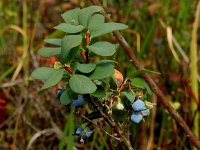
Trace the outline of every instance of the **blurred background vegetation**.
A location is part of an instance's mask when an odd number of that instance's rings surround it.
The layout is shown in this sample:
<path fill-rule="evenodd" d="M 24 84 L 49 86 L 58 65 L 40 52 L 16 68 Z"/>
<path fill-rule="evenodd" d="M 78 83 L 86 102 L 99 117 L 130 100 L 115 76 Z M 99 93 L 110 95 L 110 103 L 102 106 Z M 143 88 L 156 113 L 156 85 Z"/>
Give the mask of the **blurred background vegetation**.
<path fill-rule="evenodd" d="M 92 5 L 89 0 L 1 0 L 0 3 L 0 76 L 0 150 L 19 150 L 32 149 L 36 150 L 77 149 L 124 149 L 122 145 L 118 144 L 99 130 L 95 130 L 91 139 L 82 144 L 77 137 L 72 135 L 74 132 L 74 125 L 72 116 L 60 102 L 56 95 L 56 87 L 47 90 L 41 94 L 36 93 L 43 83 L 38 81 L 33 81 L 30 77 L 30 73 L 36 68 L 40 66 L 53 66 L 55 58 L 46 59 L 41 57 L 37 54 L 38 49 L 44 45 L 43 40 L 47 38 L 59 37 L 64 34 L 52 28 L 62 22 L 60 14 L 68 10 L 78 7 L 84 7 Z M 195 34 L 193 23 L 198 0 L 148 0 L 144 1 L 138 0 L 102 0 L 101 2 L 114 21 L 124 23 L 130 28 L 122 32 L 125 38 L 131 46 L 138 59 L 146 69 L 157 71 L 161 74 L 152 74 L 152 78 L 156 81 L 168 99 L 174 107 L 181 115 L 192 130 L 199 138 L 199 129 L 198 102 L 199 98 L 198 93 L 199 80 L 198 69 L 200 65 L 199 57 L 200 39 L 200 30 L 198 29 Z M 135 149 L 182 149 L 187 150 L 193 147 L 181 129 L 160 104 L 158 99 L 153 95 L 149 100 L 158 104 L 152 111 L 150 116 L 145 121 L 138 125 L 134 124 L 131 125 L 131 141 Z M 118 53 L 112 58 L 118 61 L 117 68 L 127 77 L 132 77 L 136 70 L 131 64 L 129 59 L 120 47 Z M 115 38 L 110 35 L 102 37 L 106 40 L 116 42 Z M 198 63 L 191 65 L 192 60 L 198 60 Z M 192 38 L 192 30 L 197 37 Z M 197 46 L 196 51 L 192 44 Z M 109 127 L 105 129 L 109 132 Z"/>

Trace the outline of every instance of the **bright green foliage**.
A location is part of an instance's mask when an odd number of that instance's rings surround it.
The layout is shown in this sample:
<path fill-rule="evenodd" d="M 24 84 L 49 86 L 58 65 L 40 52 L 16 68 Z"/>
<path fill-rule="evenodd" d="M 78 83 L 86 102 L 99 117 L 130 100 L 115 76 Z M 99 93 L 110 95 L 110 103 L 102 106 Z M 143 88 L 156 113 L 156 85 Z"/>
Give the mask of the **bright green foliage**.
<path fill-rule="evenodd" d="M 114 71 L 114 66 L 111 64 L 100 64 L 96 66 L 96 68 L 89 77 L 90 79 L 94 80 L 98 80 L 103 79 L 109 77 L 111 77 L 113 75 Z"/>
<path fill-rule="evenodd" d="M 152 94 L 152 92 L 149 86 L 143 78 L 136 77 L 132 79 L 131 84 L 132 86 L 144 89 L 146 89 L 148 94 Z"/>
<path fill-rule="evenodd" d="M 90 16 L 95 13 L 100 12 L 102 10 L 101 7 L 97 6 L 92 6 L 84 8 L 79 11 L 79 20 L 80 24 L 81 24 L 85 27 L 87 27 L 89 20 Z"/>
<path fill-rule="evenodd" d="M 80 9 L 81 8 L 77 8 L 66 12 L 61 15 L 65 22 L 69 24 L 76 25 L 80 24 L 79 23 L 78 16 Z"/>
<path fill-rule="evenodd" d="M 87 77 L 82 75 L 74 75 L 70 78 L 69 83 L 69 85 L 73 92 L 81 94 L 86 94 L 95 92 L 97 88 L 95 84 Z"/>
<path fill-rule="evenodd" d="M 58 81 L 59 83 L 62 78 L 65 71 L 64 69 L 60 69 L 58 70 L 52 74 L 51 73 L 51 77 L 50 75 L 49 77 L 46 81 L 44 85 L 42 86 L 41 90 L 43 90 L 53 86 L 57 84 L 58 84 Z"/>
<path fill-rule="evenodd" d="M 86 103 L 90 109 L 92 99 L 95 100 L 95 105 L 98 105 L 104 101 L 109 111 L 112 111 L 112 116 L 115 121 L 120 122 L 125 122 L 130 115 L 127 105 L 133 104 L 138 96 L 135 92 L 141 92 L 136 90 L 146 89 L 147 93 L 151 95 L 151 91 L 147 83 L 141 78 L 137 77 L 129 80 L 124 78 L 123 75 L 113 66 L 118 62 L 111 60 L 100 60 L 91 58 L 93 54 L 105 57 L 114 55 L 119 44 L 113 44 L 106 41 L 99 41 L 97 37 L 114 31 L 127 29 L 126 25 L 119 23 L 105 23 L 105 19 L 101 12 L 102 8 L 98 6 L 93 6 L 82 9 L 77 8 L 64 13 L 61 15 L 65 22 L 53 28 L 64 32 L 65 34 L 63 38 L 46 39 L 45 42 L 59 47 L 48 48 L 46 47 L 39 50 L 39 54 L 46 57 L 56 56 L 60 60 L 54 63 L 54 68 L 50 68 L 44 67 L 36 69 L 32 74 L 32 78 L 43 80 L 46 81 L 40 90 L 44 90 L 57 84 L 61 81 L 66 83 L 60 85 L 63 87 L 57 91 L 58 98 L 60 95 L 60 103 L 64 105 L 70 104 L 75 107 L 79 107 Z M 143 70 L 135 73 L 135 75 L 139 75 L 143 73 L 155 73 L 147 70 Z M 97 119 L 100 115 L 95 112 L 91 112 L 91 118 Z M 86 129 L 87 123 L 85 123 L 84 127 L 79 127 L 79 129 Z M 111 84 L 111 79 L 113 79 L 116 85 Z M 133 112 L 133 115 L 137 115 L 138 112 Z M 73 135 L 73 130 L 69 132 Z M 82 134 L 80 138 L 84 138 Z M 99 109 L 103 108 L 97 106 Z M 62 143 L 60 147 L 63 147 Z M 66 79 L 62 81 L 63 78 Z"/>
<path fill-rule="evenodd" d="M 61 96 L 60 99 L 61 104 L 66 105 L 70 104 L 77 96 L 71 89 L 68 89 L 64 91 Z"/>
<path fill-rule="evenodd" d="M 50 76 L 53 76 L 51 75 L 55 73 L 59 70 L 56 69 L 44 67 L 40 67 L 42 68 L 38 68 L 32 72 L 31 76 L 35 79 L 41 80 L 45 80 L 49 79 Z"/>
<path fill-rule="evenodd" d="M 96 64 L 92 63 L 87 64 L 83 64 L 77 63 L 77 70 L 78 70 L 83 73 L 89 73 L 93 71 L 96 67 Z"/>
<path fill-rule="evenodd" d="M 101 56 L 112 56 L 116 51 L 117 46 L 108 42 L 104 41 L 100 41 L 102 42 L 97 42 L 90 46 L 87 46 L 88 49 L 94 53 Z"/>
<path fill-rule="evenodd" d="M 105 23 L 103 24 L 94 30 L 91 30 L 91 38 L 94 38 L 108 33 L 118 30 L 123 30 L 127 28 L 128 26 L 125 25 L 120 23 Z"/>
<path fill-rule="evenodd" d="M 93 93 L 91 95 L 98 98 L 103 98 L 107 95 L 106 94 L 104 87 L 100 86 L 97 86 L 97 90 Z"/>
<path fill-rule="evenodd" d="M 59 46 L 61 46 L 61 39 L 55 38 L 51 38 L 53 39 L 45 39 L 44 42 L 54 45 Z"/>
<path fill-rule="evenodd" d="M 104 25 L 105 20 L 104 16 L 100 14 L 96 14 L 92 16 L 91 17 L 89 21 L 88 27 L 89 31 L 95 30 L 96 29 L 102 25 L 103 23 Z"/>
<path fill-rule="evenodd" d="M 56 56 L 54 55 L 59 55 L 61 51 L 61 50 L 60 46 L 59 48 L 53 48 L 47 47 L 49 48 L 46 47 L 42 48 L 37 52 L 41 55 L 41 56 L 49 58 L 48 57 Z"/>
<path fill-rule="evenodd" d="M 132 92 L 122 91 L 124 92 L 120 92 L 124 95 L 125 95 L 128 100 L 132 103 L 135 101 L 136 94 Z"/>
<path fill-rule="evenodd" d="M 69 35 L 67 36 L 66 36 L 62 39 L 61 44 L 61 51 L 60 58 L 62 63 L 66 63 L 71 62 L 69 61 L 73 58 L 69 56 L 71 49 L 75 47 L 80 45 L 82 41 L 82 36 L 80 35 Z"/>
<path fill-rule="evenodd" d="M 77 33 L 81 32 L 84 28 L 84 26 L 80 25 L 75 26 L 77 25 L 73 25 L 65 23 L 62 23 L 57 26 L 53 28 L 55 28 L 55 29 L 68 33 L 73 33 L 71 34 L 76 33 Z"/>

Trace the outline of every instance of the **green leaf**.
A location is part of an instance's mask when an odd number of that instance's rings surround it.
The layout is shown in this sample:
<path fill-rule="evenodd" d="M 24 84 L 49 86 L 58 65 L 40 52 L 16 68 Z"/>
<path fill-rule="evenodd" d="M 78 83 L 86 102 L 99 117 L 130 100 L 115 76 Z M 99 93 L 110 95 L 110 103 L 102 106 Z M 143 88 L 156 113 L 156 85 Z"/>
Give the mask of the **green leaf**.
<path fill-rule="evenodd" d="M 132 79 L 131 84 L 131 85 L 139 88 L 146 89 L 148 94 L 152 94 L 152 92 L 149 86 L 143 78 L 136 77 Z"/>
<path fill-rule="evenodd" d="M 84 8 L 79 11 L 79 20 L 80 24 L 81 24 L 85 27 L 87 27 L 90 16 L 95 13 L 99 12 L 103 9 L 101 7 L 97 6 L 92 6 Z"/>
<path fill-rule="evenodd" d="M 90 63 L 86 64 L 82 64 L 78 63 L 77 66 L 77 68 L 80 72 L 85 73 L 89 73 L 93 71 L 95 69 L 96 65 L 97 64 Z"/>
<path fill-rule="evenodd" d="M 84 28 L 84 26 L 80 25 L 75 26 L 77 25 L 73 25 L 65 23 L 63 23 L 59 24 L 60 25 L 53 27 L 56 29 L 64 32 L 74 34 L 72 33 L 77 33 L 81 32 Z"/>
<path fill-rule="evenodd" d="M 73 9 L 66 12 L 62 14 L 61 15 L 61 16 L 64 20 L 66 23 L 74 25 L 78 25 L 79 23 L 78 19 L 78 15 L 80 10 L 80 8 L 75 8 L 77 9 Z"/>
<path fill-rule="evenodd" d="M 91 38 L 94 38 L 108 33 L 118 30 L 123 30 L 127 28 L 128 28 L 128 26 L 120 23 L 105 23 L 100 26 L 99 27 L 99 28 L 95 30 L 91 30 L 90 32 Z"/>
<path fill-rule="evenodd" d="M 42 68 L 38 68 L 33 71 L 31 75 L 32 78 L 40 80 L 45 80 L 49 79 L 50 76 L 57 71 L 56 69 L 45 67 L 40 67 Z"/>
<path fill-rule="evenodd" d="M 133 73 L 133 76 L 136 76 L 147 73 L 148 74 L 162 74 L 158 72 L 145 69 L 141 69 L 143 70 L 138 70 Z"/>
<path fill-rule="evenodd" d="M 113 75 L 114 73 L 114 66 L 111 64 L 101 64 L 97 65 L 95 69 L 89 77 L 89 78 L 93 80 L 97 80 L 109 77 Z"/>
<path fill-rule="evenodd" d="M 94 53 L 101 56 L 112 56 L 116 51 L 116 47 L 117 49 L 116 45 L 110 43 L 105 41 L 100 41 L 102 42 L 97 42 L 91 45 L 92 46 L 87 46 L 88 49 Z"/>
<path fill-rule="evenodd" d="M 132 93 L 134 92 L 129 92 L 123 91 L 125 92 L 121 92 L 122 94 L 126 96 L 126 97 L 132 104 L 135 100 L 136 94 Z"/>
<path fill-rule="evenodd" d="M 104 24 L 105 20 L 104 16 L 100 14 L 96 14 L 92 16 L 89 18 L 89 20 L 88 27 L 89 31 L 94 30 L 103 24 Z"/>
<path fill-rule="evenodd" d="M 95 84 L 87 77 L 82 75 L 74 75 L 70 78 L 69 83 L 69 85 L 73 92 L 77 93 L 82 94 L 94 93 L 95 92 L 97 88 Z"/>
<path fill-rule="evenodd" d="M 52 74 L 51 73 L 51 77 L 50 75 L 49 77 L 46 81 L 45 83 L 40 90 L 40 91 L 46 89 L 55 85 L 61 80 L 65 71 L 64 69 L 60 69 L 58 70 Z"/>
<path fill-rule="evenodd" d="M 98 98 L 104 98 L 106 95 L 105 89 L 101 86 L 97 86 L 97 90 L 93 93 L 91 95 Z"/>
<path fill-rule="evenodd" d="M 117 61 L 109 60 L 101 60 L 95 63 L 98 64 L 103 64 L 114 63 L 118 64 L 118 62 Z"/>
<path fill-rule="evenodd" d="M 59 46 L 61 46 L 61 39 L 55 38 L 51 38 L 53 39 L 45 39 L 44 42 L 54 45 Z"/>
<path fill-rule="evenodd" d="M 61 96 L 60 99 L 61 104 L 66 105 L 70 104 L 75 98 L 76 100 L 77 94 L 76 94 L 70 89 L 68 89 L 64 91 Z"/>
<path fill-rule="evenodd" d="M 61 51 L 60 58 L 62 63 L 66 63 L 71 62 L 69 61 L 73 58 L 71 57 L 69 57 L 70 51 L 71 49 L 80 45 L 82 41 L 82 36 L 80 35 L 69 35 L 67 36 L 66 36 L 62 39 L 61 44 Z"/>
<path fill-rule="evenodd" d="M 40 53 L 38 54 L 44 57 L 48 57 L 47 58 L 57 55 L 59 55 L 61 51 L 61 50 L 60 46 L 59 48 L 55 48 L 46 47 L 39 49 L 38 53 Z"/>

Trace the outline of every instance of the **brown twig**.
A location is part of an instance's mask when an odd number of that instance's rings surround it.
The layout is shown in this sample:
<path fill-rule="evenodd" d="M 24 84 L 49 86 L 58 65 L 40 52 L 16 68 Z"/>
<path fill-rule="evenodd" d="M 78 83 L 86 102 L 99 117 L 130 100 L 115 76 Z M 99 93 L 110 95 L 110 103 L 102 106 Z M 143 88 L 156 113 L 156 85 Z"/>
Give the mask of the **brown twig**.
<path fill-rule="evenodd" d="M 182 128 L 186 135 L 194 146 L 198 149 L 200 149 L 200 144 L 199 140 L 195 137 L 190 129 L 183 119 L 176 110 L 173 109 L 173 108 L 165 96 L 163 92 L 159 89 L 157 85 L 153 80 L 148 74 L 143 74 L 143 77 L 149 85 L 150 87 L 158 97 L 159 100 L 168 111 L 169 113 L 176 121 Z M 144 67 L 137 61 L 136 57 L 133 52 L 131 48 L 127 42 L 121 34 L 117 31 L 113 32 L 114 35 L 129 57 L 130 58 L 131 58 L 133 64 L 136 68 L 140 70 L 144 69 Z M 103 8 L 102 12 L 106 19 L 106 21 L 110 22 L 112 21 L 110 17 L 109 17 L 104 9 Z M 100 0 L 90 0 L 94 3 L 93 4 L 97 5 L 102 6 L 99 1 Z"/>
<path fill-rule="evenodd" d="M 118 136 L 121 140 L 121 142 L 125 144 L 125 145 L 128 149 L 129 150 L 133 150 L 132 146 L 129 140 L 129 139 L 126 138 L 123 134 L 122 128 L 121 130 L 120 127 L 117 125 L 108 112 L 105 111 L 104 113 L 101 109 L 100 110 L 98 105 L 97 107 L 97 104 L 92 100 L 94 99 L 87 97 L 89 98 L 92 105 L 97 109 L 98 109 L 101 117 L 104 118 L 104 119 L 114 130 L 117 134 Z M 104 106 L 100 103 L 98 103 L 101 105 L 102 108 Z"/>
<path fill-rule="evenodd" d="M 121 139 L 116 137 L 112 135 L 106 131 L 100 126 L 96 124 L 86 117 L 82 115 L 78 115 L 81 117 L 91 123 L 105 133 L 109 136 L 121 142 Z"/>

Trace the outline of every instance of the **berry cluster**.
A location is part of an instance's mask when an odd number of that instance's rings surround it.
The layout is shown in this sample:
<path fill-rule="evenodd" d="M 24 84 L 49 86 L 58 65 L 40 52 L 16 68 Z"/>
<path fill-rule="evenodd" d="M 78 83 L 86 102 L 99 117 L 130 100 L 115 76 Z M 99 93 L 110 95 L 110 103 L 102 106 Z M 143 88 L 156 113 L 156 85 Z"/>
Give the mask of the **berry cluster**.
<path fill-rule="evenodd" d="M 134 111 L 132 115 L 131 116 L 131 120 L 136 123 L 140 123 L 142 120 L 144 116 L 148 116 L 150 114 L 150 110 L 145 106 L 145 104 L 141 99 L 137 99 L 132 105 L 132 107 Z"/>

